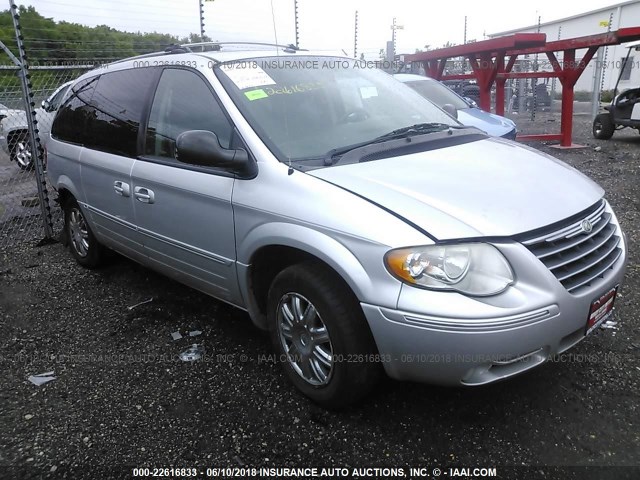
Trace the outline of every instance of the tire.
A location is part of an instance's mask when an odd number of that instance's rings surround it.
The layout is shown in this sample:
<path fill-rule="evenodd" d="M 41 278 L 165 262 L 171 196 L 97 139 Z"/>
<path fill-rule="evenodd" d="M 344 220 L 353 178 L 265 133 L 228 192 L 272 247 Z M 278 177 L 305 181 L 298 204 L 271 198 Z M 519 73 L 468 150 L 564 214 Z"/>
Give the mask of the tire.
<path fill-rule="evenodd" d="M 101 264 L 104 257 L 104 247 L 97 241 L 86 220 L 84 215 L 77 202 L 74 198 L 69 198 L 65 203 L 63 208 L 64 212 L 64 220 L 65 234 L 72 254 L 78 263 L 86 268 L 96 268 Z"/>
<path fill-rule="evenodd" d="M 267 315 L 270 337 L 288 378 L 302 393 L 321 406 L 332 409 L 343 408 L 360 400 L 370 392 L 380 376 L 381 368 L 377 358 L 377 348 L 359 303 L 345 282 L 324 265 L 310 262 L 288 267 L 277 275 L 269 289 Z"/>
<path fill-rule="evenodd" d="M 10 142 L 10 156 L 11 160 L 17 163 L 22 170 L 30 170 L 34 167 L 33 158 L 28 132 L 20 132 L 13 135 Z"/>
<path fill-rule="evenodd" d="M 615 129 L 615 125 L 609 113 L 603 113 L 596 116 L 593 123 L 593 136 L 597 139 L 608 140 L 613 136 Z"/>

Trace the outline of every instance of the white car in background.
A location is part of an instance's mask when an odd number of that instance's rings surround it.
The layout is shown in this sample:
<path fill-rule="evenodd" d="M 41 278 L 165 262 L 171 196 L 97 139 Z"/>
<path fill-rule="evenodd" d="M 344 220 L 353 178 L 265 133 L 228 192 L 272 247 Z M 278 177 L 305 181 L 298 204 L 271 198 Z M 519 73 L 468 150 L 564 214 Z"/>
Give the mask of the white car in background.
<path fill-rule="evenodd" d="M 21 169 L 28 170 L 32 168 L 33 161 L 29 137 L 27 117 L 25 110 L 10 109 L 0 103 L 0 148 L 8 155 L 10 160 L 16 162 Z M 36 109 L 36 117 L 41 138 L 47 137 L 56 112 L 65 97 L 72 82 L 67 82 L 56 89 L 47 99 L 42 102 L 41 108 Z"/>

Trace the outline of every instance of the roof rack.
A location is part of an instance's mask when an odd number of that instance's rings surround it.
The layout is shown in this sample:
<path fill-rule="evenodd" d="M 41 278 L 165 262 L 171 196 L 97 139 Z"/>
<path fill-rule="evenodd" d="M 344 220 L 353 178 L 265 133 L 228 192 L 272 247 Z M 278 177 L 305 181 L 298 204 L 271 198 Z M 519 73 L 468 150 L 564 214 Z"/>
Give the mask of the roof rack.
<path fill-rule="evenodd" d="M 164 50 L 165 53 L 186 53 L 190 52 L 190 50 L 180 45 L 174 44 L 169 44 Z"/>
<path fill-rule="evenodd" d="M 292 44 L 286 45 L 269 43 L 255 42 L 200 42 L 196 43 L 191 43 L 173 46 L 170 47 L 179 47 L 187 49 L 187 51 L 192 52 L 220 51 L 225 46 L 232 45 L 255 46 L 283 48 L 288 53 L 293 53 L 304 50 Z"/>
<path fill-rule="evenodd" d="M 257 46 L 283 48 L 286 53 L 294 53 L 298 51 L 307 51 L 306 49 L 302 49 L 292 44 L 287 45 L 255 42 L 197 42 L 199 43 L 177 44 L 170 44 L 161 51 L 151 52 L 119 60 L 109 63 L 109 66 L 131 60 L 153 57 L 163 53 L 168 54 L 191 53 L 217 51 L 221 51 L 223 46 L 230 45 Z M 192 47 L 196 47 L 195 51 Z"/>

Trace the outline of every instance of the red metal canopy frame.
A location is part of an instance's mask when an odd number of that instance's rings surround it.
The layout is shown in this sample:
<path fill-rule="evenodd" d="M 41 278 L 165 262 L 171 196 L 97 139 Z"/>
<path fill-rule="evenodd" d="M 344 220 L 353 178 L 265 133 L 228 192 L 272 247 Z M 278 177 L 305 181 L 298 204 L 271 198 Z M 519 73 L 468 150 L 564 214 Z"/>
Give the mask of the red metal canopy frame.
<path fill-rule="evenodd" d="M 480 89 L 480 107 L 486 111 L 491 111 L 491 89 L 496 83 L 496 114 L 504 115 L 505 83 L 508 78 L 558 78 L 562 85 L 561 130 L 559 134 L 528 135 L 518 135 L 518 140 L 559 140 L 562 147 L 572 147 L 572 130 L 574 87 L 578 79 L 600 46 L 615 45 L 640 39 L 640 27 L 630 27 L 607 33 L 562 40 L 546 42 L 546 34 L 521 33 L 468 44 L 413 54 L 404 56 L 406 60 L 412 62 L 421 62 L 427 75 L 438 80 L 467 79 L 475 79 Z M 518 55 L 545 54 L 554 71 L 511 72 Z M 448 58 L 463 57 L 469 60 L 473 73 L 465 74 L 445 75 L 444 71 Z M 586 54 L 577 62 L 575 53 L 577 49 L 587 49 Z M 563 52 L 563 61 L 557 61 L 556 52 Z"/>

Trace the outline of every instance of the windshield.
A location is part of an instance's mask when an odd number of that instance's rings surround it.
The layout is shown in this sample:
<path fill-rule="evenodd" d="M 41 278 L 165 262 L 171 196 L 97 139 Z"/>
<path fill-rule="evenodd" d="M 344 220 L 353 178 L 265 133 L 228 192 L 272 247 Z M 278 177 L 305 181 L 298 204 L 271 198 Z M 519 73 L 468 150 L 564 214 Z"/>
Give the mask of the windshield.
<path fill-rule="evenodd" d="M 370 141 L 395 130 L 422 123 L 438 123 L 458 127 L 457 121 L 388 74 L 351 59 L 313 56 L 263 58 L 224 64 L 214 70 L 240 110 L 261 138 L 279 160 L 284 162 L 308 160 L 324 156 L 330 151 Z"/>
<path fill-rule="evenodd" d="M 425 98 L 431 101 L 441 108 L 446 104 L 451 104 L 459 110 L 469 108 L 469 105 L 460 97 L 454 92 L 444 85 L 437 81 L 433 80 L 415 80 L 405 83 Z"/>

